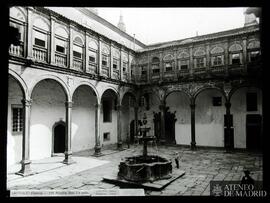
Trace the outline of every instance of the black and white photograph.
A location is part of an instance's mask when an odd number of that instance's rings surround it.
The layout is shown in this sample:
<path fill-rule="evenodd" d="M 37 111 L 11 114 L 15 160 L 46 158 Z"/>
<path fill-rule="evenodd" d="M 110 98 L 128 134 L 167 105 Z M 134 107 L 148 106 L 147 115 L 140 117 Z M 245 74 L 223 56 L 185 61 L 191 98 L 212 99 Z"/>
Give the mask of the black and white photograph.
<path fill-rule="evenodd" d="M 24 197 L 71 197 L 152 196 L 187 196 L 264 197 L 268 196 L 265 186 L 263 168 L 264 122 L 263 109 L 263 76 L 261 31 L 262 25 L 262 7 L 256 7 L 88 7 L 70 6 L 9 6 L 7 75 L 6 128 L 6 188 L 9 198 Z"/>

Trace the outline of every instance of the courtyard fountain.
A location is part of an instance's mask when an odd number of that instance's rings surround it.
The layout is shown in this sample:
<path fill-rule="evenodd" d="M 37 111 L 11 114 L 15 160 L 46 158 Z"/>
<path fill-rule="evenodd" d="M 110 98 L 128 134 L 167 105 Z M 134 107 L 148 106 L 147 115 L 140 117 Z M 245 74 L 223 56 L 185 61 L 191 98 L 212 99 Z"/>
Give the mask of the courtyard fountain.
<path fill-rule="evenodd" d="M 143 150 L 142 155 L 137 155 L 129 157 L 126 157 L 120 162 L 118 172 L 116 175 L 109 176 L 103 177 L 103 180 L 110 183 L 130 186 L 141 187 L 152 190 L 161 190 L 178 178 L 184 175 L 186 173 L 183 171 L 178 169 L 173 171 L 172 161 L 158 155 L 149 155 L 147 150 L 149 142 L 155 142 L 157 137 L 149 135 L 148 134 L 151 128 L 146 126 L 147 122 L 146 114 L 143 118 L 143 124 L 140 128 L 140 132 L 142 133 L 140 140 L 143 144 Z M 157 151 L 157 147 L 156 145 L 156 153 Z"/>
<path fill-rule="evenodd" d="M 150 127 L 146 127 L 147 122 L 145 114 L 143 120 L 143 126 L 139 128 L 142 133 L 142 137 L 140 138 L 143 143 L 143 154 L 138 156 L 126 157 L 125 160 L 120 162 L 119 168 L 118 177 L 129 181 L 140 182 L 146 182 L 150 181 L 151 182 L 162 179 L 167 179 L 171 178 L 172 168 L 172 162 L 162 157 L 155 155 L 147 155 L 147 143 L 151 141 L 155 141 L 156 137 L 154 136 L 148 135 L 149 131 L 150 131 Z"/>

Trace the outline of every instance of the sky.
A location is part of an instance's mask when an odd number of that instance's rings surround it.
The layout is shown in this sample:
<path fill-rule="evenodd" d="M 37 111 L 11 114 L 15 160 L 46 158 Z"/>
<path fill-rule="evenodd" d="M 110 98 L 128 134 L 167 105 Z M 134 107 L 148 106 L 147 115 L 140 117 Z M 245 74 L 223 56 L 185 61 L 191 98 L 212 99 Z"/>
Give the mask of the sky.
<path fill-rule="evenodd" d="M 114 25 L 118 25 L 120 13 L 122 13 L 127 33 L 132 36 L 135 34 L 135 38 L 147 45 L 150 44 L 169 41 L 182 39 L 196 36 L 196 32 L 200 35 L 212 33 L 236 28 L 243 27 L 244 23 L 244 15 L 243 13 L 245 8 L 241 7 L 211 8 L 121 8 L 110 8 L 98 7 L 98 12 L 99 16 L 105 19 Z"/>

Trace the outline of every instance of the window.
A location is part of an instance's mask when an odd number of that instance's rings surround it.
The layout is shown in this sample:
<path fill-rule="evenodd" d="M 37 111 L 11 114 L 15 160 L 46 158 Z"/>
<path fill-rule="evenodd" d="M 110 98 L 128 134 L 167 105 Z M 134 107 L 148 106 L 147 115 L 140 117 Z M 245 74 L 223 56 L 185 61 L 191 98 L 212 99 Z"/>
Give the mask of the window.
<path fill-rule="evenodd" d="M 110 139 L 110 133 L 108 132 L 104 133 L 103 134 L 103 141 L 109 141 Z"/>
<path fill-rule="evenodd" d="M 12 108 L 12 132 L 22 132 L 23 128 L 23 110 L 22 106 L 15 106 L 13 107 Z"/>
<path fill-rule="evenodd" d="M 38 46 L 46 48 L 47 36 L 47 35 L 41 32 L 35 31 L 34 36 L 35 37 L 34 40 L 34 44 Z"/>
<path fill-rule="evenodd" d="M 251 51 L 249 54 L 250 58 L 249 56 L 249 62 L 253 62 L 261 60 L 260 59 L 260 51 Z"/>
<path fill-rule="evenodd" d="M 64 55 L 66 50 L 65 47 L 67 47 L 67 43 L 63 40 L 57 39 L 57 37 L 55 42 L 56 44 L 56 50 L 57 52 L 64 53 Z"/>
<path fill-rule="evenodd" d="M 65 53 L 65 48 L 59 45 L 56 45 L 56 51 L 58 52 Z"/>
<path fill-rule="evenodd" d="M 112 120 L 112 104 L 111 100 L 103 100 L 103 104 L 102 102 L 103 108 L 103 122 L 111 122 Z"/>
<path fill-rule="evenodd" d="M 142 108 L 145 104 L 145 97 L 143 95 L 140 100 L 140 106 L 142 106 Z"/>
<path fill-rule="evenodd" d="M 96 63 L 96 59 L 97 55 L 95 51 L 93 51 L 89 50 L 89 62 L 94 63 Z"/>
<path fill-rule="evenodd" d="M 103 66 L 107 66 L 108 61 L 108 57 L 104 55 L 102 55 L 102 64 Z"/>
<path fill-rule="evenodd" d="M 159 74 L 160 73 L 160 69 L 153 69 L 153 74 Z"/>
<path fill-rule="evenodd" d="M 83 50 L 82 47 L 75 45 L 73 45 L 73 56 L 81 59 L 82 57 Z"/>
<path fill-rule="evenodd" d="M 180 66 L 180 70 L 187 70 L 188 68 L 189 60 L 182 60 L 181 59 L 180 64 L 179 68 Z"/>
<path fill-rule="evenodd" d="M 123 72 L 126 72 L 127 70 L 127 62 L 123 62 Z"/>
<path fill-rule="evenodd" d="M 246 99 L 247 111 L 257 111 L 257 93 L 247 93 L 246 95 Z"/>
<path fill-rule="evenodd" d="M 203 68 L 204 66 L 204 58 L 197 58 L 196 61 L 196 67 L 199 68 Z"/>
<path fill-rule="evenodd" d="M 165 71 L 167 72 L 171 72 L 172 70 L 172 64 L 170 63 L 166 63 L 165 66 Z"/>
<path fill-rule="evenodd" d="M 222 97 L 213 97 L 212 100 L 213 106 L 222 106 Z"/>
<path fill-rule="evenodd" d="M 212 59 L 212 66 L 218 66 L 223 64 L 223 56 L 221 55 L 217 55 L 219 56 L 213 56 Z"/>
<path fill-rule="evenodd" d="M 118 60 L 114 58 L 113 61 L 113 69 L 117 69 L 118 65 Z"/>
<path fill-rule="evenodd" d="M 232 54 L 232 62 L 233 66 L 235 64 L 240 64 L 240 53 L 234 53 L 236 54 Z"/>

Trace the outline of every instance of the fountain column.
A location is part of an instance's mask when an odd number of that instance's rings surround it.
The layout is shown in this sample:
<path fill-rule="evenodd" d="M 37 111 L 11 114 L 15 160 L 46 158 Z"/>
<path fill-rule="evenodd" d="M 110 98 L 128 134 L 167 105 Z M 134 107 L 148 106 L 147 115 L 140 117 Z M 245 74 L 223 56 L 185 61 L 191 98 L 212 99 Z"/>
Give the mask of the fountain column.
<path fill-rule="evenodd" d="M 165 101 L 162 101 L 161 106 L 160 104 L 159 108 L 161 112 L 161 127 L 160 142 L 161 144 L 165 144 L 165 117 L 166 105 Z"/>
<path fill-rule="evenodd" d="M 23 137 L 22 154 L 21 169 L 20 171 L 16 173 L 16 174 L 24 176 L 30 175 L 31 174 L 31 170 L 30 165 L 31 161 L 29 159 L 29 151 L 30 153 L 29 147 L 30 141 L 29 132 L 30 124 L 30 120 L 31 102 L 33 101 L 24 99 L 22 100 L 23 106 Z"/>
<path fill-rule="evenodd" d="M 121 129 L 121 119 L 120 121 L 121 117 L 121 106 L 119 103 L 117 106 L 117 129 L 118 135 L 117 133 L 118 137 L 117 137 L 118 139 L 117 143 L 117 147 L 120 151 L 122 148 L 122 144 Z"/>

